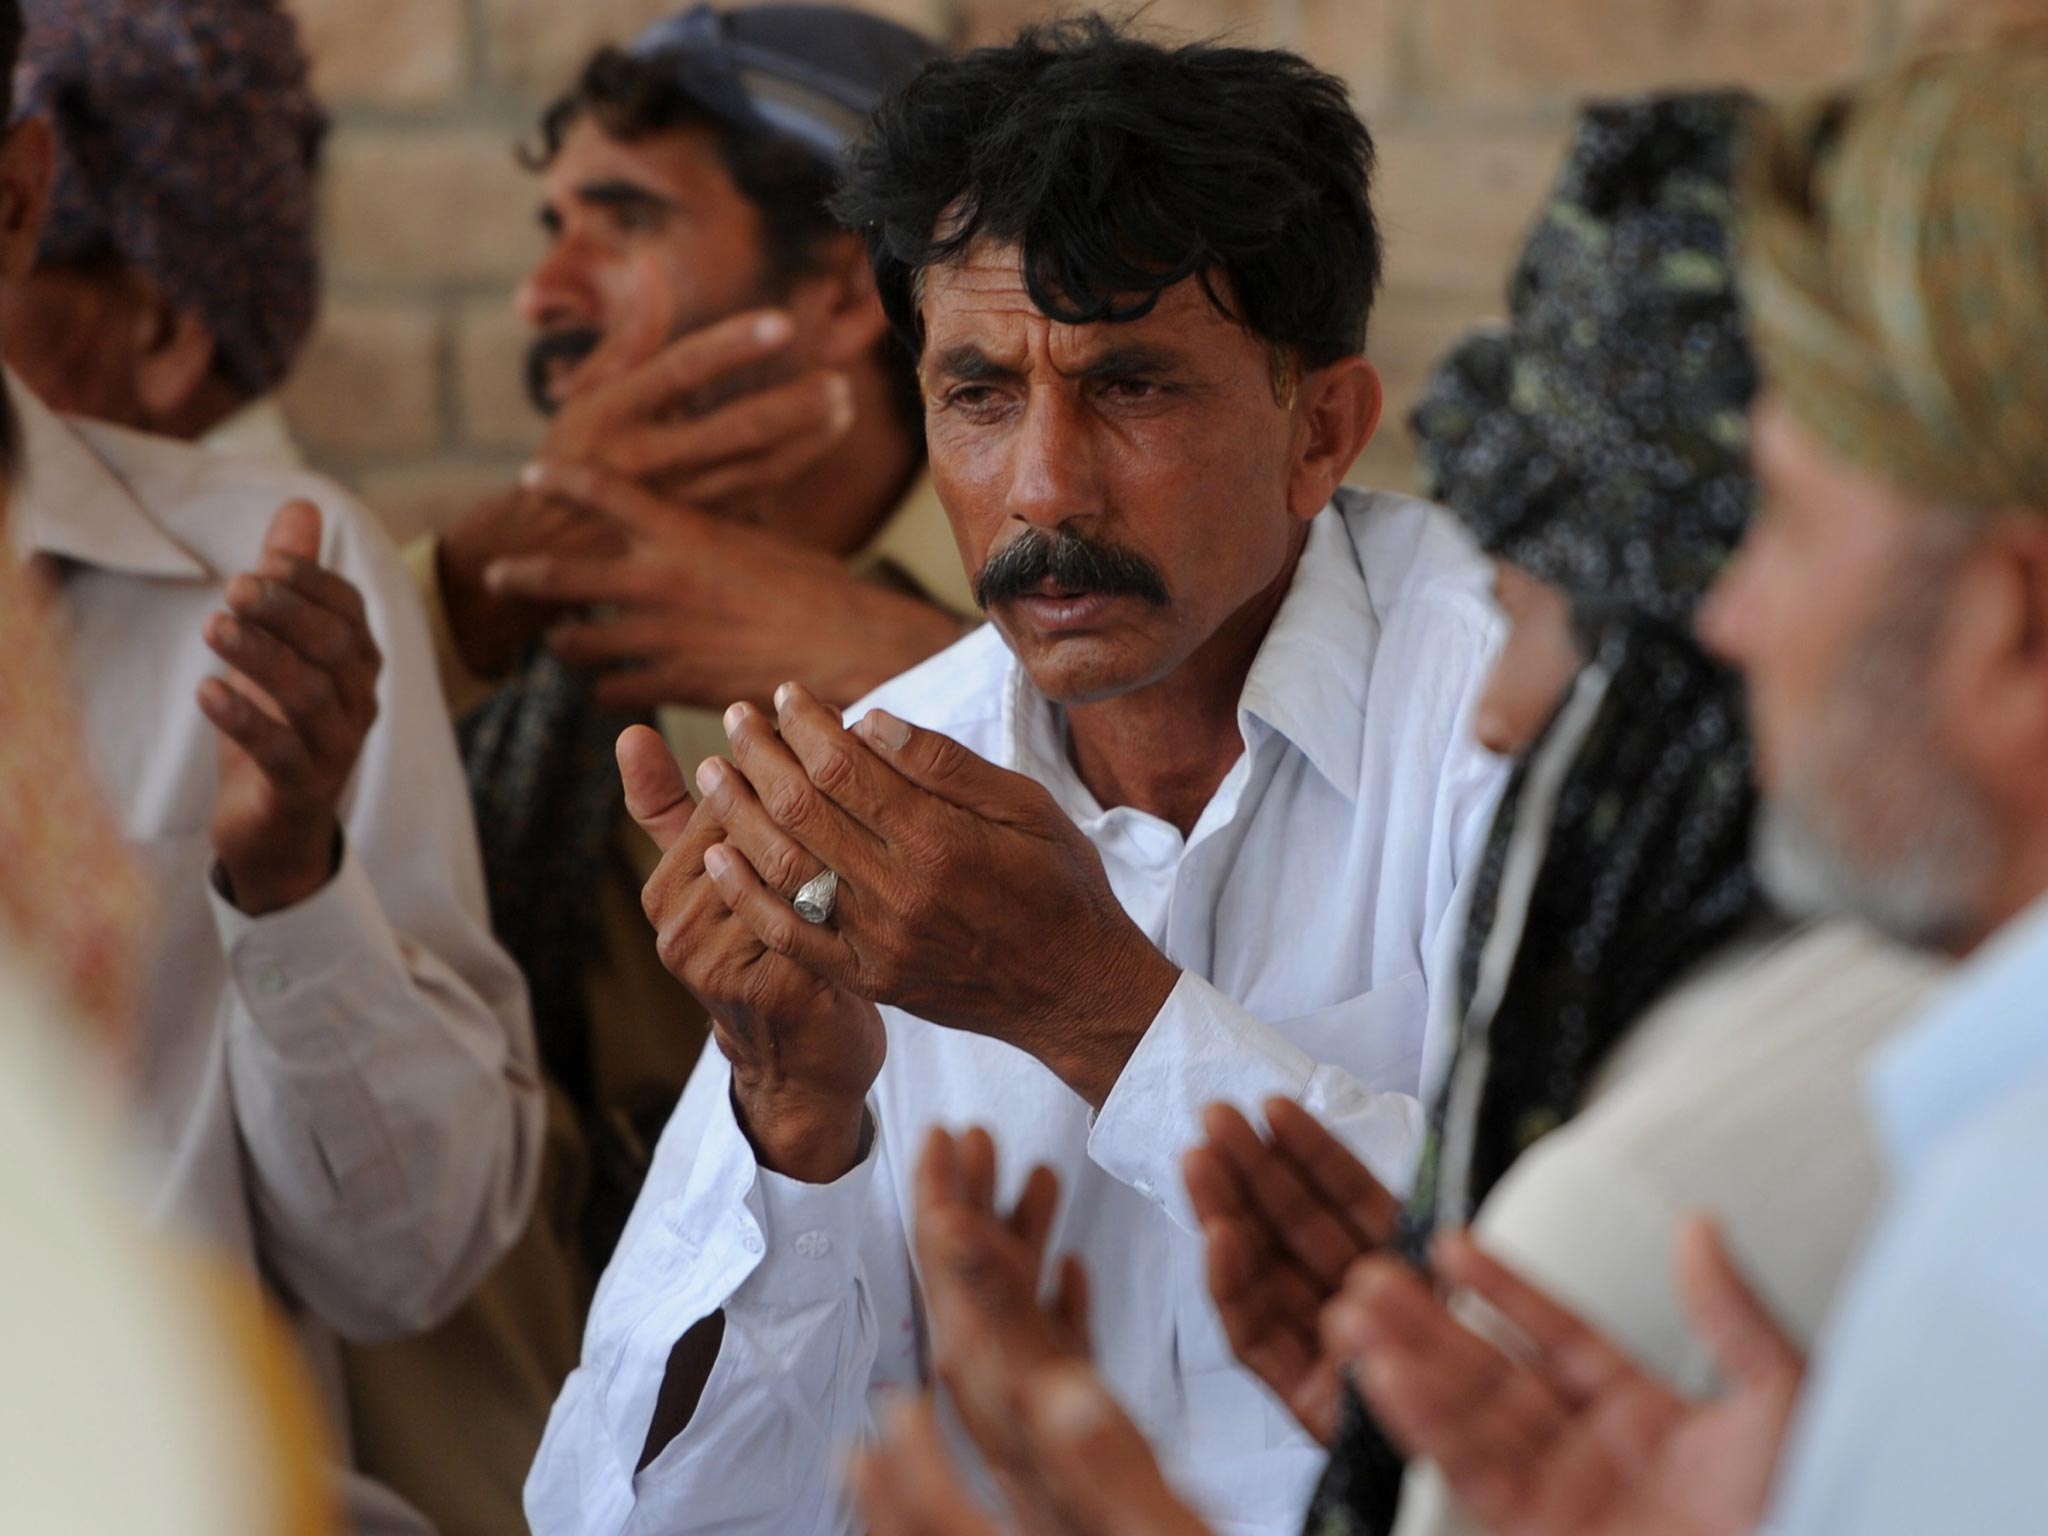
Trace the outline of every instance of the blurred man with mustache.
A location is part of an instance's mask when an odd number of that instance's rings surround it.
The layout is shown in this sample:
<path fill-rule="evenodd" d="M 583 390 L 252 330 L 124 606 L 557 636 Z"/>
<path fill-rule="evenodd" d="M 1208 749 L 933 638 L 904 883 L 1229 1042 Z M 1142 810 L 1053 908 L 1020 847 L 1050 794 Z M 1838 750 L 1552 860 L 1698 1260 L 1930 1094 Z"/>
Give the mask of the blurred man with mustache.
<path fill-rule="evenodd" d="M 1177 1172 L 1208 1100 L 1284 1094 L 1318 1110 L 1391 1182 L 1407 1178 L 1454 909 L 1501 778 L 1466 726 L 1500 635 L 1485 562 L 1440 511 L 1404 498 L 1339 488 L 1379 421 L 1381 389 L 1364 347 L 1381 254 L 1368 188 L 1373 148 L 1340 83 L 1292 55 L 1200 45 L 1169 51 L 1092 19 L 930 67 L 885 106 L 851 164 L 840 208 L 866 235 L 884 305 L 918 360 L 933 479 L 992 624 L 878 692 L 858 727 L 800 679 L 727 711 L 731 758 L 691 763 L 702 804 L 651 731 L 620 741 L 628 802 L 665 856 L 644 894 L 664 959 L 711 1010 L 716 1043 L 670 1123 L 527 1488 L 536 1532 L 838 1532 L 854 1528 L 836 1493 L 840 1452 L 868 1429 L 875 1394 L 928 1376 L 926 1302 L 906 1231 L 916 1147 L 934 1124 L 990 1124 L 1009 1168 L 1056 1167 L 1070 1200 L 1040 1235 L 1089 1259 L 1103 1366 L 1224 1531 L 1292 1536 L 1321 1456 L 1231 1356 L 1202 1286 L 1202 1253 Z"/>
<path fill-rule="evenodd" d="M 539 176 L 546 250 L 518 295 L 533 334 L 526 379 L 550 426 L 525 480 L 409 552 L 441 644 L 442 680 L 462 728 L 498 932 L 528 976 L 555 1115 L 542 1199 L 528 1240 L 471 1305 L 437 1336 L 358 1357 L 354 1374 L 358 1434 L 368 1456 L 451 1529 L 517 1529 L 519 1485 L 557 1387 L 574 1362 L 584 1308 L 705 1034 L 702 1009 L 658 964 L 637 895 L 653 858 L 622 806 L 611 744 L 629 722 L 653 719 L 691 761 L 723 747 L 717 711 L 795 676 L 842 706 L 955 640 L 972 614 L 971 598 L 943 512 L 929 490 L 911 364 L 889 335 L 860 242 L 827 211 L 839 155 L 877 98 L 935 53 L 916 33 L 841 6 L 767 5 L 726 13 L 699 5 L 595 56 L 545 116 L 525 156 Z"/>

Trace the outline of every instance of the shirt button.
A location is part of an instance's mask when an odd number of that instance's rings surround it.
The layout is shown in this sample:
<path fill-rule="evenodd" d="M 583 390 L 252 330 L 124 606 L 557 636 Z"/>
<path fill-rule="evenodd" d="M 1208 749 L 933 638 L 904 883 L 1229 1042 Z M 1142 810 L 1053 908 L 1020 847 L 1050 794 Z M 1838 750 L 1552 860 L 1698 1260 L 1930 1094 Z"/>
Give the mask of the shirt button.
<path fill-rule="evenodd" d="M 763 1252 L 763 1241 L 758 1232 L 750 1228 L 743 1231 L 740 1239 L 743 1250 L 749 1255 L 758 1256 Z"/>
<path fill-rule="evenodd" d="M 288 983 L 285 973 L 275 966 L 264 966 L 255 973 L 253 980 L 255 990 L 261 995 L 274 997 L 281 994 L 287 989 Z"/>
<path fill-rule="evenodd" d="M 1148 1198 L 1154 1197 L 1155 1187 L 1152 1181 L 1142 1178 L 1136 1181 L 1135 1188 L 1140 1194 Z"/>
<path fill-rule="evenodd" d="M 820 1231 L 806 1231 L 798 1236 L 795 1241 L 796 1252 L 808 1259 L 820 1259 L 829 1254 L 832 1244 L 829 1236 Z"/>

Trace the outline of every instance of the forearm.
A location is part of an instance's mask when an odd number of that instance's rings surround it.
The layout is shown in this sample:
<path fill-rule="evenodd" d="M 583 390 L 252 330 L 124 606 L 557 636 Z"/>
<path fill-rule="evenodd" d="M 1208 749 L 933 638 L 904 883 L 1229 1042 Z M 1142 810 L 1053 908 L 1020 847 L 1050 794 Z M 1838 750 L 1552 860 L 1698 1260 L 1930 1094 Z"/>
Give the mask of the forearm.
<path fill-rule="evenodd" d="M 528 1514 L 538 1534 L 680 1529 L 840 1531 L 835 1464 L 842 1447 L 868 1433 L 867 1397 L 879 1334 L 860 1248 L 877 1219 L 870 1207 L 877 1151 L 835 1186 L 801 1186 L 759 1170 L 730 1110 L 723 1062 L 707 1059 L 701 1074 L 717 1078 L 715 1102 L 698 1082 L 677 1113 L 707 1120 L 685 1148 L 665 1144 L 627 1243 L 616 1257 L 592 1313 L 584 1361 L 557 1406 L 528 1484 Z M 678 1193 L 664 1179 L 681 1158 L 689 1163 Z"/>
<path fill-rule="evenodd" d="M 522 1230 L 537 1180 L 542 1110 L 522 986 L 481 930 L 472 934 L 470 952 L 445 956 L 395 930 L 351 852 L 333 880 L 309 901 L 259 920 L 247 918 L 214 894 L 216 921 L 234 981 L 226 1061 L 268 1266 L 322 1320 L 352 1338 L 374 1338 L 423 1328 L 457 1305 Z"/>

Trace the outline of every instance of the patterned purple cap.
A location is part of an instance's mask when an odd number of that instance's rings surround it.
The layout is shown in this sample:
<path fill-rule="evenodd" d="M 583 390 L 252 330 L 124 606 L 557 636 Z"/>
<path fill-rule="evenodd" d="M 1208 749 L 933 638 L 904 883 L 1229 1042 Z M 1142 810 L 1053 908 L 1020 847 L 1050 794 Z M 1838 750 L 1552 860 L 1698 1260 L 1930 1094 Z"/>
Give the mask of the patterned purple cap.
<path fill-rule="evenodd" d="M 173 303 L 202 317 L 217 340 L 223 373 L 251 396 L 266 393 L 286 376 L 318 313 L 319 270 L 315 239 L 315 173 L 327 119 L 312 92 L 295 22 L 271 0 L 25 0 L 27 27 L 17 85 L 17 117 L 42 114 L 53 126 L 58 150 L 51 206 L 38 254 L 47 263 L 118 255 L 146 272 Z"/>

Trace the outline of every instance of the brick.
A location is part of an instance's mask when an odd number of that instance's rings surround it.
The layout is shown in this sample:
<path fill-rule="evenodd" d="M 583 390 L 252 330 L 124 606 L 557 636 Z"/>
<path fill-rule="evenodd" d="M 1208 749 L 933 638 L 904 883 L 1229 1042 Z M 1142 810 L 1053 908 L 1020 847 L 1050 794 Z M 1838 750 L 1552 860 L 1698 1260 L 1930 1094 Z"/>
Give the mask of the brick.
<path fill-rule="evenodd" d="M 1394 0 L 1304 0 L 1301 27 L 1293 45 L 1314 63 L 1346 79 L 1369 122 L 1372 109 L 1392 95 L 1398 81 L 1402 12 Z"/>
<path fill-rule="evenodd" d="M 1140 11 L 1136 25 L 1141 33 L 1170 40 L 1222 36 L 1261 45 L 1275 45 L 1290 41 L 1285 8 L 1255 0 L 1153 0 Z M 1050 0 L 961 0 L 954 29 L 962 47 L 1004 43 L 1027 23 L 1073 13 L 1082 7 Z M 1375 5 L 1380 0 L 1360 0 Z"/>
<path fill-rule="evenodd" d="M 1565 126 L 1506 130 L 1474 125 L 1387 129 L 1378 134 L 1379 166 L 1375 201 L 1387 246 L 1389 287 L 1436 291 L 1500 293 L 1516 253 L 1556 179 L 1569 131 Z"/>
<path fill-rule="evenodd" d="M 1487 103 L 1561 99 L 1588 92 L 1619 93 L 1655 87 L 1736 82 L 1770 90 L 1810 86 L 1853 74 L 1866 64 L 1876 33 L 1876 0 L 1523 0 L 1428 0 L 1417 7 L 1417 37 L 1423 88 L 1440 97 Z"/>
<path fill-rule="evenodd" d="M 2048 0 L 1901 0 L 1900 40 L 1908 54 L 1943 48 L 1979 46 L 1994 40 L 2000 30 L 2021 23 L 2039 24 L 2048 20 Z"/>
<path fill-rule="evenodd" d="M 1381 375 L 1387 398 L 1379 434 L 1405 442 L 1408 435 L 1406 420 L 1433 370 L 1454 344 L 1475 327 L 1501 319 L 1501 302 L 1478 294 L 1461 297 L 1393 290 L 1385 293 L 1376 308 L 1369 337 L 1368 356 Z"/>
<path fill-rule="evenodd" d="M 343 278 L 426 283 L 487 280 L 512 281 L 523 276 L 541 250 L 534 215 L 538 194 L 534 178 L 517 163 L 509 136 L 481 129 L 415 131 L 376 128 L 340 137 L 332 148 L 323 189 L 325 243 L 334 274 Z"/>
<path fill-rule="evenodd" d="M 431 462 L 373 470 L 355 476 L 354 489 L 377 515 L 395 540 L 403 544 L 423 533 L 438 533 L 475 505 L 513 485 L 521 463 L 516 457 L 497 462 L 464 460 Z"/>
<path fill-rule="evenodd" d="M 524 382 L 524 360 L 531 332 L 506 303 L 479 303 L 466 307 L 460 318 L 456 352 L 457 385 L 462 440 L 466 445 L 526 454 L 539 443 L 544 421 L 528 399 Z"/>
<path fill-rule="evenodd" d="M 558 0 L 484 0 L 485 52 L 491 77 L 528 93 L 551 93 L 569 82 L 591 54 L 604 45 L 625 42 L 655 21 L 682 8 L 682 0 L 580 0 L 570 5 Z M 938 0 L 870 0 L 862 8 L 935 34 L 941 30 Z"/>
<path fill-rule="evenodd" d="M 317 458 L 402 455 L 431 451 L 440 445 L 440 321 L 427 306 L 330 301 L 305 355 L 283 393 L 283 403 L 296 437 Z"/>
<path fill-rule="evenodd" d="M 466 82 L 469 42 L 463 0 L 291 0 L 313 68 L 314 87 L 328 104 L 336 106 L 368 105 L 413 108 L 440 105 L 455 96 Z"/>

